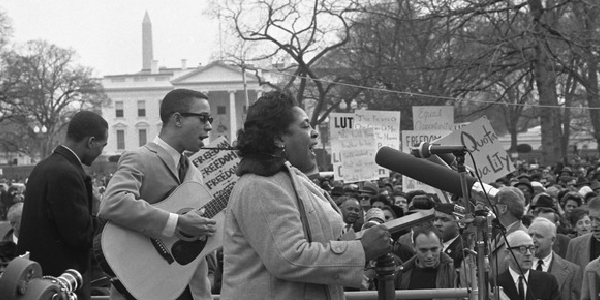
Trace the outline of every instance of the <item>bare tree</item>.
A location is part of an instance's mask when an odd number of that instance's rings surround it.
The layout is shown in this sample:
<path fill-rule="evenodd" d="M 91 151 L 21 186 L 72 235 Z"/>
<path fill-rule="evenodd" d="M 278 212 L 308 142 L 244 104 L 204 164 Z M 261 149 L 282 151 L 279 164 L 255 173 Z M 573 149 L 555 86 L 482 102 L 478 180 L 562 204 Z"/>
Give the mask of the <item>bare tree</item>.
<path fill-rule="evenodd" d="M 4 133 L 2 139 L 5 144 L 11 144 L 15 148 L 30 155 L 39 150 L 41 157 L 45 157 L 61 140 L 60 133 L 64 133 L 64 128 L 74 113 L 82 109 L 88 109 L 99 110 L 100 104 L 106 97 L 99 82 L 92 77 L 90 68 L 80 66 L 75 64 L 75 54 L 73 50 L 63 49 L 42 40 L 28 41 L 21 49 L 6 52 L 2 57 L 2 72 L 0 76 L 1 92 L 1 101 L 0 107 L 3 113 L 18 130 Z"/>

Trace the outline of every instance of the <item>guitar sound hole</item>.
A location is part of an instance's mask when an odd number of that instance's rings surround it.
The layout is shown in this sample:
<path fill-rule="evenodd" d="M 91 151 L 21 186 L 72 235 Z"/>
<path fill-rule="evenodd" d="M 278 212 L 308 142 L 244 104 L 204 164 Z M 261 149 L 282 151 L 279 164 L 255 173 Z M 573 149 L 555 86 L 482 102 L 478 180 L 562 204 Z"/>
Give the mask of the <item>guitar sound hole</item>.
<path fill-rule="evenodd" d="M 206 245 L 207 239 L 202 239 L 189 242 L 180 240 L 174 243 L 172 247 L 171 252 L 176 262 L 182 265 L 186 265 L 194 261 L 202 251 Z"/>

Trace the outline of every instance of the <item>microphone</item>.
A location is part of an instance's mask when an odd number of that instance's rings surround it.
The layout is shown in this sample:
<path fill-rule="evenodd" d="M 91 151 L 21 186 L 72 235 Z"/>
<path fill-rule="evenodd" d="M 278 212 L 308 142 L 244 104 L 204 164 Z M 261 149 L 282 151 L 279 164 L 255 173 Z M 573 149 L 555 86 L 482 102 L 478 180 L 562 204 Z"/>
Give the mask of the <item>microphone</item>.
<path fill-rule="evenodd" d="M 385 146 L 380 148 L 375 157 L 375 162 L 385 168 L 399 173 L 439 189 L 444 190 L 462 197 L 462 191 L 460 177 L 458 173 L 444 166 L 425 160 L 417 158 L 413 156 Z M 487 184 L 482 185 L 478 183 L 476 178 L 466 175 L 467 190 L 474 197 L 485 197 L 486 193 L 492 197 L 496 194 L 498 190 Z"/>
<path fill-rule="evenodd" d="M 458 153 L 463 153 L 467 151 L 466 147 L 460 145 L 455 145 L 445 146 L 437 144 L 430 144 L 425 142 L 421 142 L 418 147 L 411 149 L 411 154 L 417 157 L 423 158 L 427 158 L 433 154 L 434 155 L 446 154 L 453 153 L 451 154 Z M 450 159 L 449 156 L 447 159 Z M 447 162 L 449 165 L 451 164 Z"/>

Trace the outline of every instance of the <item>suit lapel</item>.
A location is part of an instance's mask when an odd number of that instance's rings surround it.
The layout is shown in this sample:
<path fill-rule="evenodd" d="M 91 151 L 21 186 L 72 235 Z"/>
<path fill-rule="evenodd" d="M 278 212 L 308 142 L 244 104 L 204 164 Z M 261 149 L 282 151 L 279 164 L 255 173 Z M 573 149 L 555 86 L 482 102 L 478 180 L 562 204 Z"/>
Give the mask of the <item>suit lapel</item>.
<path fill-rule="evenodd" d="M 178 173 L 176 169 L 176 164 L 173 160 L 172 156 L 165 150 L 163 148 L 152 142 L 150 142 L 145 145 L 150 151 L 156 153 L 159 158 L 160 158 L 164 165 L 170 172 L 173 177 L 179 182 Z M 189 173 L 189 169 L 188 167 L 188 171 Z"/>

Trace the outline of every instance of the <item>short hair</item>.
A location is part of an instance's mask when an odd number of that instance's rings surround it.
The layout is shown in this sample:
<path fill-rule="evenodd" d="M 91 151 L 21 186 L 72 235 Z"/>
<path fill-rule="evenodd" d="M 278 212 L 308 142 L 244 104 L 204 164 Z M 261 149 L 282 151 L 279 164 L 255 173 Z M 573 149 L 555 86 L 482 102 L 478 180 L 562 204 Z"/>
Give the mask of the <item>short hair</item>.
<path fill-rule="evenodd" d="M 89 111 L 80 111 L 75 114 L 69 123 L 67 131 L 67 139 L 71 140 L 75 142 L 80 142 L 86 138 L 93 137 L 96 139 L 101 140 L 105 139 L 108 128 L 108 124 L 106 120 L 101 116 L 93 112 Z"/>
<path fill-rule="evenodd" d="M 9 218 L 14 215 L 20 213 L 22 213 L 23 207 L 23 202 L 19 202 L 14 204 L 9 208 L 9 209 L 7 213 L 7 218 Z"/>
<path fill-rule="evenodd" d="M 275 143 L 277 139 L 287 132 L 290 125 L 294 120 L 294 115 L 293 108 L 298 106 L 296 101 L 293 96 L 287 93 L 279 91 L 274 91 L 263 94 L 254 104 L 249 107 L 243 129 L 238 130 L 235 146 L 238 150 L 238 155 L 242 157 L 261 155 L 273 155 L 279 148 Z"/>
<path fill-rule="evenodd" d="M 548 226 L 551 230 L 552 235 L 553 233 L 553 237 L 556 237 L 557 232 L 557 228 L 556 224 L 545 218 L 541 217 L 537 217 L 531 222 L 530 226 L 535 224 L 539 224 L 544 226 L 547 228 Z"/>
<path fill-rule="evenodd" d="M 360 203 L 356 198 L 343 196 L 338 199 L 339 201 L 339 206 L 341 207 L 344 203 L 349 201 L 352 200 L 356 201 L 359 205 L 360 207 Z"/>
<path fill-rule="evenodd" d="M 532 240 L 528 233 L 522 230 L 517 230 L 511 233 L 506 236 L 507 244 L 506 246 L 509 247 L 514 247 L 515 241 L 518 237 L 525 237 L 529 240 L 532 241 Z"/>
<path fill-rule="evenodd" d="M 160 116 L 163 124 L 167 124 L 174 113 L 183 112 L 187 112 L 192 104 L 192 100 L 196 98 L 204 99 L 208 99 L 207 95 L 201 92 L 193 90 L 187 89 L 174 89 L 165 95 L 162 101 L 160 109 Z"/>
<path fill-rule="evenodd" d="M 416 240 L 419 235 L 424 235 L 428 236 L 432 233 L 436 236 L 437 236 L 441 244 L 443 240 L 443 238 L 441 232 L 431 223 L 427 222 L 423 224 L 416 227 L 415 228 L 413 232 L 413 244 L 416 244 Z"/>
<path fill-rule="evenodd" d="M 519 189 L 515 187 L 501 187 L 498 191 L 495 197 L 495 204 L 503 204 L 507 205 L 507 209 L 512 215 L 518 219 L 521 219 L 524 213 L 525 202 L 523 193 Z"/>
<path fill-rule="evenodd" d="M 393 217 L 396 218 L 398 217 L 394 211 L 391 206 L 388 206 L 386 205 L 381 208 L 382 211 L 386 210 L 391 212 Z"/>
<path fill-rule="evenodd" d="M 579 208 L 574 208 L 568 215 L 568 219 L 569 223 L 573 226 L 575 226 L 578 221 L 584 217 L 584 216 L 589 215 L 589 211 L 586 209 L 581 208 L 577 207 Z"/>
<path fill-rule="evenodd" d="M 570 200 L 572 200 L 576 202 L 578 207 L 582 205 L 583 200 L 581 195 L 577 192 L 568 192 L 564 194 L 563 197 L 560 202 L 561 206 L 566 206 L 566 203 Z"/>
<path fill-rule="evenodd" d="M 378 194 L 374 196 L 369 200 L 371 207 L 373 204 L 373 203 L 378 201 L 383 203 L 385 207 L 386 206 L 391 206 L 391 204 L 387 197 L 385 195 L 381 194 Z"/>

